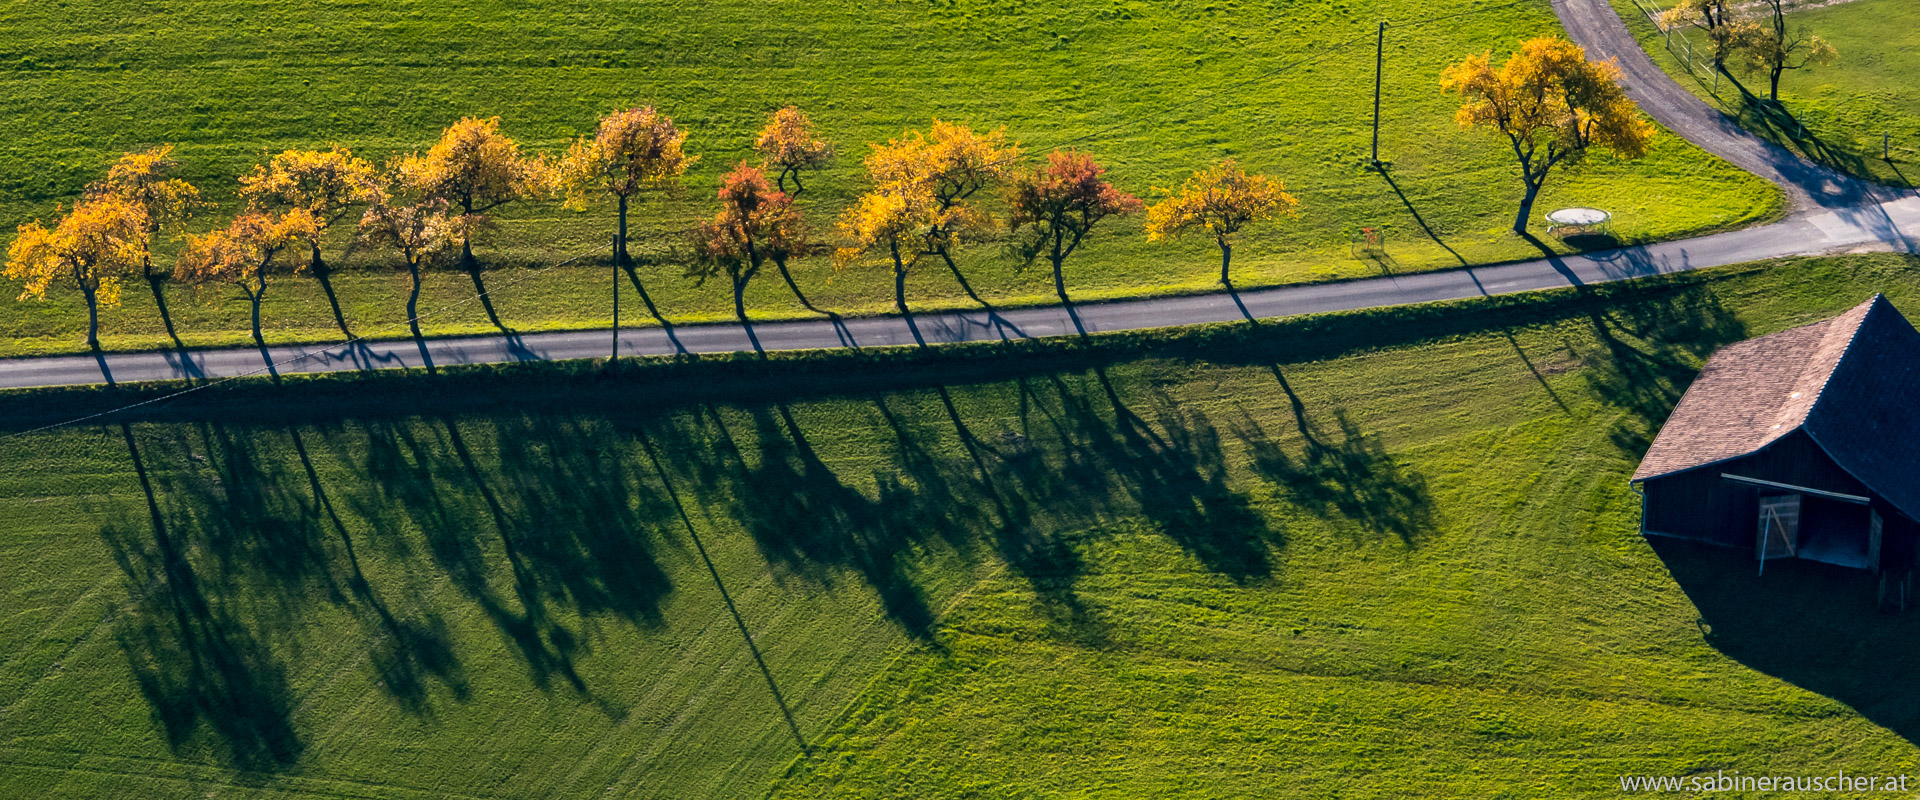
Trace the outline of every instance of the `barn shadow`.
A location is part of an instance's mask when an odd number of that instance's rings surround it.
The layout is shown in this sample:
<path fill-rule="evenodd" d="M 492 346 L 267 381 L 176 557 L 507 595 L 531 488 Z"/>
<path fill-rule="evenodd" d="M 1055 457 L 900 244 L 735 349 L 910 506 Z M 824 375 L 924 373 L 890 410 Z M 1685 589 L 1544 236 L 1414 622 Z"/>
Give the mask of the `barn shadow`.
<path fill-rule="evenodd" d="M 1748 667 L 1849 706 L 1867 719 L 1916 744 L 1920 744 L 1920 686 L 1913 681 L 1915 663 L 1920 663 L 1920 614 L 1877 612 L 1877 581 L 1871 573 L 1794 559 L 1769 562 L 1761 575 L 1751 552 L 1651 536 L 1647 540 L 1697 610 L 1703 637 L 1716 650 Z"/>

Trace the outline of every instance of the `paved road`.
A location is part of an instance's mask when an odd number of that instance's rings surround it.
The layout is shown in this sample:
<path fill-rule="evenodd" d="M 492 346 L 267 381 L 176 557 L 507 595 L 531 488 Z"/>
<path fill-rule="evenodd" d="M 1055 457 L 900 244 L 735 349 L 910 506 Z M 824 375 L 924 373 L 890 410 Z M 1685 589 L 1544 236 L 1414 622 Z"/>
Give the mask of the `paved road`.
<path fill-rule="evenodd" d="M 1583 255 L 1488 267 L 1249 291 L 1082 305 L 1072 312 L 1060 307 L 919 314 L 908 320 L 897 316 L 765 323 L 751 329 L 766 350 L 888 346 L 1062 335 L 1230 321 L 1474 297 L 1620 280 L 1783 256 L 1868 249 L 1920 251 L 1920 196 L 1896 201 L 1803 213 L 1777 224 L 1693 239 Z M 274 347 L 268 356 L 283 373 L 449 364 L 604 357 L 612 346 L 610 330 L 443 339 L 383 341 L 355 345 Z M 120 354 L 0 360 L 0 387 L 94 384 L 104 380 L 131 381 L 263 374 L 265 359 L 258 349 L 198 351 L 186 357 L 170 353 Z M 620 337 L 622 354 L 718 353 L 752 349 L 747 329 L 734 323 L 625 330 Z"/>
<path fill-rule="evenodd" d="M 1616 60 L 1622 71 L 1625 91 L 1642 109 L 1668 129 L 1737 166 L 1782 186 L 1794 211 L 1805 211 L 1813 208 L 1850 206 L 1890 196 L 1887 190 L 1806 161 L 1793 152 L 1751 134 L 1734 121 L 1681 86 L 1654 63 L 1607 0 L 1553 0 L 1554 10 L 1572 40 L 1584 47 L 1592 60 Z"/>
<path fill-rule="evenodd" d="M 1746 132 L 1670 80 L 1639 47 L 1605 0 L 1555 0 L 1554 6 L 1567 30 L 1596 57 L 1618 59 L 1630 94 L 1661 124 L 1735 164 L 1783 185 L 1793 199 L 1795 214 L 1780 223 L 1681 241 L 1498 266 L 1300 286 L 1063 307 L 937 313 L 838 320 L 821 319 L 759 324 L 750 328 L 760 347 L 771 350 L 910 345 L 1154 328 L 1457 299 L 1613 281 L 1777 257 L 1872 249 L 1920 252 L 1920 198 L 1861 183 L 1809 163 Z M 283 373 L 602 357 L 611 349 L 611 330 L 323 345 L 163 353 L 0 359 L 0 388 L 9 388 L 266 374 L 268 361 Z M 620 337 L 620 353 L 654 355 L 747 351 L 755 346 L 748 329 L 735 323 L 625 330 Z"/>

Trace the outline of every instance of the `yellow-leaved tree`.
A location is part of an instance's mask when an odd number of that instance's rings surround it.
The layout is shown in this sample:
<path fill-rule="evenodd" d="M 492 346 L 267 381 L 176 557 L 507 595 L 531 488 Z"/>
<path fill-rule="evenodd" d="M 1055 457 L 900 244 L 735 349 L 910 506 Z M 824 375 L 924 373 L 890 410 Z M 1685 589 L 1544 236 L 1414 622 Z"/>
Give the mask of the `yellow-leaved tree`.
<path fill-rule="evenodd" d="M 628 226 L 630 201 L 646 191 L 670 191 L 676 188 L 687 169 L 699 160 L 683 151 L 687 134 L 676 126 L 670 117 L 649 106 L 613 112 L 600 119 L 594 135 L 575 140 L 556 172 L 568 206 L 581 211 L 594 202 L 611 196 L 616 202 L 617 226 L 614 257 L 617 263 L 627 270 L 637 288 L 641 286 L 630 261 Z"/>
<path fill-rule="evenodd" d="M 21 225 L 8 253 L 8 260 L 3 273 L 7 278 L 25 281 L 20 300 L 45 299 L 48 290 L 57 284 L 74 286 L 82 295 L 88 308 L 87 346 L 99 352 L 99 309 L 119 305 L 121 281 L 143 265 L 149 224 L 142 209 L 122 197 L 110 194 L 85 197 L 51 229 L 37 220 Z"/>
<path fill-rule="evenodd" d="M 853 241 L 854 250 L 873 249 L 884 243 L 891 249 L 907 248 L 905 255 L 892 258 L 896 269 L 896 304 L 904 309 L 904 270 L 914 265 L 922 254 L 939 256 L 965 292 L 982 305 L 988 304 L 975 293 L 953 257 L 969 235 L 993 227 L 989 216 L 970 202 L 979 191 L 1002 180 L 1016 169 L 1020 149 L 1008 140 L 1003 129 L 981 135 L 964 125 L 934 120 L 929 132 L 911 131 L 882 145 L 874 144 L 865 162 L 873 189 L 843 215 L 842 227 Z M 862 231 L 888 232 L 882 241 L 862 235 Z M 911 229 L 914 241 L 908 243 L 897 235 Z"/>
<path fill-rule="evenodd" d="M 1758 4 L 1767 12 L 1764 21 L 1750 23 L 1744 36 L 1739 37 L 1738 52 L 1747 66 L 1753 70 L 1767 72 L 1769 79 L 1769 100 L 1778 103 L 1780 82 L 1784 72 L 1818 64 L 1830 64 L 1838 58 L 1838 52 L 1829 42 L 1803 29 L 1789 27 L 1786 16 L 1789 0 L 1759 0 Z"/>
<path fill-rule="evenodd" d="M 1520 168 L 1525 191 L 1512 230 L 1524 236 L 1532 207 L 1550 174 L 1556 167 L 1581 163 L 1592 148 L 1600 147 L 1628 160 L 1644 156 L 1655 130 L 1617 83 L 1620 72 L 1616 64 L 1589 61 L 1581 47 L 1558 37 L 1541 37 L 1526 41 L 1497 69 L 1490 52 L 1472 56 L 1442 72 L 1441 85 L 1446 92 L 1462 94 L 1466 100 L 1455 116 L 1462 128 L 1490 128 L 1506 138 Z"/>
<path fill-rule="evenodd" d="M 486 290 L 472 247 L 474 237 L 492 225 L 485 213 L 510 202 L 547 195 L 552 185 L 552 171 L 544 159 L 522 155 L 518 143 L 501 132 L 499 117 L 485 119 L 465 118 L 447 128 L 438 142 L 423 155 L 407 157 L 400 162 L 399 174 L 410 189 L 430 198 L 440 198 L 460 214 L 453 220 L 453 233 L 460 246 L 460 267 L 469 273 L 489 319 L 497 327 L 505 330 Z"/>
<path fill-rule="evenodd" d="M 314 215 L 306 209 L 297 208 L 276 214 L 250 210 L 236 217 L 226 228 L 190 238 L 175 267 L 175 277 L 195 284 L 224 283 L 238 287 L 250 303 L 253 339 L 260 348 L 265 348 L 261 325 L 261 304 L 268 287 L 268 276 L 275 271 L 275 257 L 284 249 L 310 243 L 319 235 L 320 225 Z M 302 266 L 296 259 L 278 271 L 297 272 Z"/>
<path fill-rule="evenodd" d="M 821 169 L 833 162 L 835 154 L 832 144 L 817 137 L 810 117 L 795 106 L 786 106 L 775 112 L 755 139 L 754 146 L 762 159 L 762 171 L 776 173 L 776 182 L 781 192 L 795 199 L 805 190 L 801 177 L 801 172 Z M 788 180 L 793 182 L 793 189 L 788 189 Z"/>
<path fill-rule="evenodd" d="M 94 196 L 110 195 L 120 197 L 142 211 L 141 268 L 143 278 L 153 279 L 151 244 L 153 237 L 165 230 L 178 229 L 202 204 L 200 192 L 191 183 L 173 176 L 180 164 L 173 158 L 174 145 L 166 144 L 141 152 L 124 154 L 109 170 L 105 179 L 88 186 L 88 194 Z"/>
<path fill-rule="evenodd" d="M 331 284 L 327 266 L 322 256 L 322 238 L 331 227 L 371 200 L 376 189 L 377 173 L 373 164 L 355 156 L 349 149 L 335 145 L 327 150 L 285 150 L 241 178 L 241 196 L 260 209 L 302 211 L 311 216 L 316 233 L 305 242 L 310 247 L 308 267 L 326 294 L 338 327 L 350 339 L 352 334 Z"/>
<path fill-rule="evenodd" d="M 905 295 L 905 284 L 909 273 L 924 252 L 924 235 L 933 213 L 930 194 L 914 190 L 910 184 L 882 180 L 871 155 L 868 160 L 869 173 L 875 178 L 875 186 L 856 200 L 839 218 L 837 227 L 848 244 L 835 250 L 835 268 L 845 268 L 876 252 L 885 252 L 889 257 L 893 272 L 896 307 L 902 314 L 910 314 Z"/>
<path fill-rule="evenodd" d="M 1286 191 L 1282 181 L 1263 175 L 1248 173 L 1233 160 L 1229 159 L 1211 168 L 1195 172 L 1178 191 L 1148 209 L 1146 225 L 1149 241 L 1160 242 L 1180 237 L 1191 232 L 1203 232 L 1213 238 L 1222 253 L 1220 283 L 1231 286 L 1230 269 L 1234 238 L 1249 225 L 1281 216 L 1296 216 L 1299 203 L 1297 198 Z"/>
<path fill-rule="evenodd" d="M 1710 58 L 1714 69 L 1724 71 L 1726 62 L 1749 36 L 1753 27 L 1751 22 L 1738 19 L 1731 14 L 1727 0 L 1681 0 L 1677 4 L 1660 13 L 1662 27 L 1669 28 L 1687 24 L 1703 31 L 1710 45 Z"/>

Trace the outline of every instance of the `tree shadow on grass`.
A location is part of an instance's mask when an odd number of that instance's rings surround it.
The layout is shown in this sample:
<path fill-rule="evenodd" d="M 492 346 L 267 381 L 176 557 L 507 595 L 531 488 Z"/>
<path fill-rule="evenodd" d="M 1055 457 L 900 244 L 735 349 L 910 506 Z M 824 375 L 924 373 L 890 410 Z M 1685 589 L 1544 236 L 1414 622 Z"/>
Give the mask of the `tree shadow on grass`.
<path fill-rule="evenodd" d="M 732 513 L 769 561 L 792 573 L 831 587 L 839 571 L 853 571 L 874 591 L 888 617 L 915 639 L 935 646 L 935 615 L 911 567 L 912 555 L 943 527 L 925 525 L 928 516 L 946 511 L 921 505 L 882 473 L 877 497 L 871 498 L 849 485 L 820 457 L 786 405 L 752 407 L 749 429 L 738 436 L 718 412 L 709 407 L 706 414 L 722 450 L 711 472 L 728 484 Z"/>
<path fill-rule="evenodd" d="M 1609 433 L 1609 438 L 1624 454 L 1642 455 L 1707 358 L 1720 347 L 1749 337 L 1745 325 L 1706 287 L 1687 290 L 1646 296 L 1613 305 L 1589 304 L 1586 312 L 1598 347 L 1576 348 L 1576 354 L 1587 367 L 1584 374 L 1590 392 L 1602 402 L 1627 413 Z"/>
<path fill-rule="evenodd" d="M 1290 453 L 1252 419 L 1242 422 L 1238 434 L 1252 454 L 1254 472 L 1278 487 L 1287 499 L 1304 510 L 1331 521 L 1348 521 L 1371 533 L 1394 535 L 1410 547 L 1435 530 L 1433 500 L 1424 475 L 1398 462 L 1385 449 L 1377 435 L 1365 433 L 1343 409 L 1334 411 L 1334 430 L 1328 430 L 1310 418 L 1303 403 L 1276 364 L 1268 366 L 1288 399 L 1302 443 L 1298 454 Z"/>
<path fill-rule="evenodd" d="M 1849 706 L 1870 721 L 1915 744 L 1920 744 L 1920 692 L 1912 679 L 1913 665 L 1920 662 L 1920 615 L 1876 613 L 1876 582 L 1867 572 L 1794 559 L 1771 561 L 1759 576 L 1751 552 L 1657 537 L 1646 539 L 1700 614 L 1698 622 L 1706 642 L 1723 654 L 1751 668 Z"/>
<path fill-rule="evenodd" d="M 290 722 L 293 700 L 284 665 L 272 655 L 249 624 L 262 624 L 257 610 L 243 606 L 237 614 L 227 601 L 234 587 L 205 579 L 190 554 L 194 542 L 184 540 L 160 497 L 129 424 L 118 426 L 145 498 L 148 524 L 114 523 L 100 533 L 125 577 L 134 602 L 118 620 L 116 638 L 139 687 L 170 747 L 177 752 L 212 747 L 238 768 L 262 772 L 283 771 L 298 762 L 307 747 Z"/>

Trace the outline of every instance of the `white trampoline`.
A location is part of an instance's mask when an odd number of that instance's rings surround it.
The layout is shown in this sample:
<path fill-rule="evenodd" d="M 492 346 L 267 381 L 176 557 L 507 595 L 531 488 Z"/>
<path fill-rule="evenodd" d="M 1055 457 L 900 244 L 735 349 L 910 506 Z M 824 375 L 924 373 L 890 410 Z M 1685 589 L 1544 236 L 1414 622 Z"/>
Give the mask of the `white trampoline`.
<path fill-rule="evenodd" d="M 1570 231 L 1584 232 L 1598 230 L 1604 227 L 1611 221 L 1612 215 L 1608 212 L 1600 209 L 1587 207 L 1573 207 L 1555 210 L 1546 214 L 1545 218 L 1549 224 L 1547 231 L 1551 233 Z"/>

